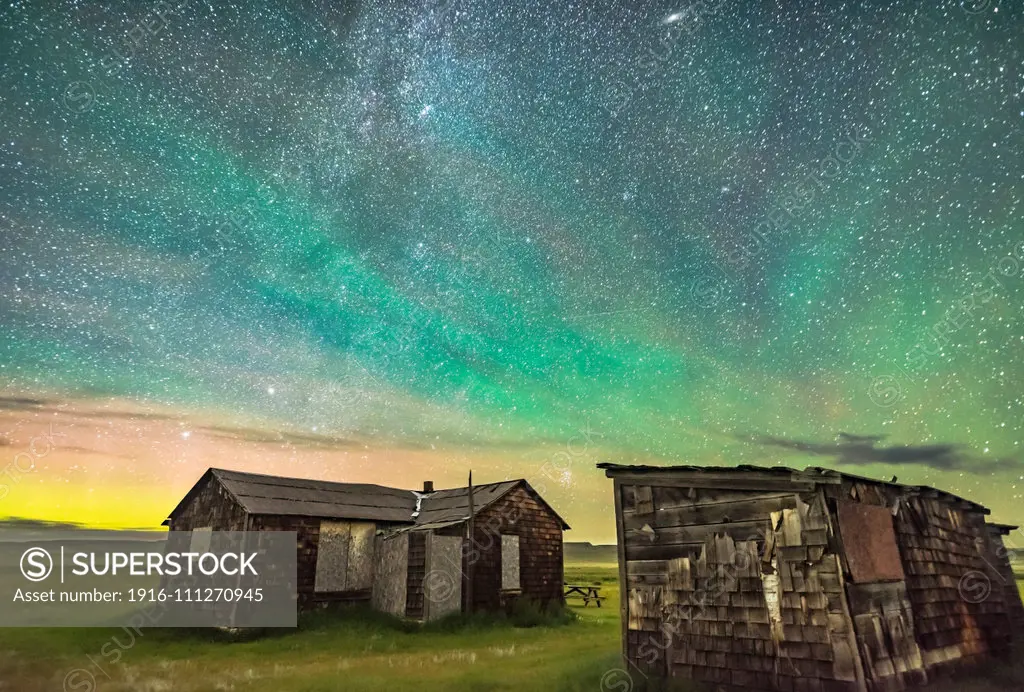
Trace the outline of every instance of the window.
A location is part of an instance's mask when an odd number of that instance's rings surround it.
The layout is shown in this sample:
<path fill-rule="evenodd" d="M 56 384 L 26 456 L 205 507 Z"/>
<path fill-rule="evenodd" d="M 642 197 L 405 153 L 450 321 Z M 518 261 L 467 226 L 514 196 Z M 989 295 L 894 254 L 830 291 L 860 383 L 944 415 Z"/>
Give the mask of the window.
<path fill-rule="evenodd" d="M 520 574 L 520 537 L 516 535 L 501 535 L 501 542 L 502 590 L 517 590 L 521 589 Z"/>

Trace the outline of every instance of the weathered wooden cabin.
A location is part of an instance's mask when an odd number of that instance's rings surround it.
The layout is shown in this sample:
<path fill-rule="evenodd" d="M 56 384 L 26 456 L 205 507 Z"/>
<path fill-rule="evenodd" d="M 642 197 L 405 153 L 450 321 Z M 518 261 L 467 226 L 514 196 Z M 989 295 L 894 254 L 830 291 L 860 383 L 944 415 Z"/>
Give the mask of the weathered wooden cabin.
<path fill-rule="evenodd" d="M 517 598 L 528 598 L 543 603 L 562 600 L 563 567 L 562 532 L 570 527 L 524 479 L 435 491 L 429 481 L 420 492 L 369 484 L 354 484 L 272 476 L 210 468 L 196 483 L 163 522 L 172 531 L 192 531 L 194 543 L 211 531 L 296 531 L 298 544 L 297 589 L 300 608 L 322 607 L 335 603 L 369 603 L 383 611 L 420 620 L 434 619 L 459 610 L 498 610 Z"/>
<path fill-rule="evenodd" d="M 663 467 L 599 464 L 613 480 L 618 540 L 624 656 L 636 680 L 683 678 L 705 681 L 715 690 L 832 691 L 900 690 L 1009 652 L 1012 619 L 1023 611 L 1002 537 L 1015 527 L 985 523 L 988 508 L 930 487 L 898 485 L 817 467 L 802 471 L 781 467 Z"/>

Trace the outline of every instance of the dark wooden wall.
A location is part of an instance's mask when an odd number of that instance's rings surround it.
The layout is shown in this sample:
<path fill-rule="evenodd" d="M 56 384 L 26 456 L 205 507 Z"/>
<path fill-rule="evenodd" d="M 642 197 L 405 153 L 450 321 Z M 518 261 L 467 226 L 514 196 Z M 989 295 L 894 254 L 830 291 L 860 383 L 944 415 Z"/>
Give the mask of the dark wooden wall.
<path fill-rule="evenodd" d="M 419 620 L 424 618 L 424 589 L 426 546 L 426 536 L 424 532 L 412 530 L 409 534 L 409 546 L 406 609 L 406 617 Z"/>
<path fill-rule="evenodd" d="M 739 480 L 738 489 L 713 489 L 706 478 L 689 488 L 682 479 L 656 479 L 641 475 L 615 478 L 624 612 L 624 648 L 630 663 L 654 678 L 677 675 L 705 681 L 725 689 L 812 690 L 852 689 L 899 690 L 925 683 L 954 669 L 980 664 L 1011 649 L 1011 623 L 1024 612 L 998 529 L 986 525 L 981 508 L 938 492 L 896 487 L 848 478 L 806 486 L 769 480 L 762 489 L 752 480 Z M 779 579 L 781 631 L 775 631 L 777 617 L 767 597 Z M 751 572 L 743 554 L 757 554 L 759 570 Z M 684 618 L 672 618 L 680 608 L 697 607 Z M 885 531 L 891 531 L 889 551 L 881 550 Z"/>
<path fill-rule="evenodd" d="M 888 507 L 892 515 L 912 616 L 912 632 L 919 647 L 924 668 L 929 678 L 943 675 L 953 670 L 981 664 L 990 656 L 1006 656 L 1011 644 L 1011 625 L 1005 591 L 994 586 L 1000 582 L 992 559 L 996 552 L 982 512 L 974 506 L 933 491 L 907 493 L 896 487 L 847 480 L 833 492 L 837 498 Z"/>
<path fill-rule="evenodd" d="M 991 586 L 999 580 L 986 555 L 993 553 L 983 515 L 936 498 L 917 497 L 905 502 L 895 520 L 911 600 L 914 607 L 916 629 L 926 665 L 930 671 L 943 672 L 948 668 L 979 664 L 987 656 L 1005 656 L 1009 651 L 1012 634 L 1004 591 Z"/>
<path fill-rule="evenodd" d="M 300 609 L 359 603 L 370 603 L 372 598 L 372 588 L 333 592 L 315 592 L 316 570 L 320 533 L 321 519 L 314 517 L 300 517 L 273 515 L 254 515 L 250 517 L 249 528 L 255 531 L 295 531 L 297 535 L 297 589 Z M 392 527 L 378 524 L 378 529 L 386 531 Z"/>
<path fill-rule="evenodd" d="M 297 581 L 298 603 L 300 609 L 307 609 L 326 599 L 322 598 L 326 594 L 316 594 L 314 590 L 316 569 L 317 550 L 319 538 L 320 520 L 315 518 L 268 515 L 255 515 L 250 518 L 249 529 L 255 531 L 295 531 L 297 536 Z M 364 600 L 369 600 L 371 594 L 367 593 Z"/>
<path fill-rule="evenodd" d="M 474 577 L 473 598 L 473 610 L 496 611 L 504 607 L 501 594 L 501 534 L 518 535 L 520 539 L 520 565 L 521 597 L 535 600 L 543 604 L 563 601 L 563 552 L 561 523 L 557 517 L 520 485 L 493 504 L 477 514 L 474 530 L 474 539 L 465 552 L 463 572 L 469 574 L 469 561 L 473 561 L 472 573 Z"/>
<path fill-rule="evenodd" d="M 241 531 L 246 529 L 246 513 L 222 485 L 209 473 L 199 483 L 189 502 L 170 519 L 169 531 L 191 531 L 198 528 L 209 527 L 216 531 Z"/>
<path fill-rule="evenodd" d="M 827 690 L 850 692 L 858 689 L 859 662 L 838 564 L 830 542 L 831 527 L 823 497 L 813 487 L 801 493 L 791 489 L 735 490 L 649 485 L 638 482 L 619 485 L 621 551 L 625 562 L 625 648 L 629 663 L 654 678 L 675 677 L 698 680 L 725 690 Z"/>
<path fill-rule="evenodd" d="M 561 522 L 546 506 L 539 502 L 520 485 L 489 507 L 479 513 L 476 519 L 474 541 L 464 550 L 463 573 L 469 575 L 468 560 L 474 562 L 474 609 L 496 611 L 504 607 L 501 591 L 501 534 L 519 535 L 520 542 L 521 597 L 534 599 L 542 603 L 563 601 L 563 559 Z M 297 588 L 300 608 L 320 607 L 336 603 L 370 602 L 372 591 L 367 589 L 348 592 L 322 593 L 315 592 L 316 566 L 321 518 L 272 515 L 249 515 L 212 476 L 203 480 L 193 497 L 171 521 L 170 530 L 185 531 L 208 526 L 214 530 L 295 531 L 297 535 Z M 408 617 L 422 618 L 424 602 L 425 536 L 422 532 L 410 532 L 406 613 Z M 465 525 L 456 525 L 437 532 L 443 535 L 465 536 Z M 378 524 L 378 529 L 387 530 L 393 527 Z"/>

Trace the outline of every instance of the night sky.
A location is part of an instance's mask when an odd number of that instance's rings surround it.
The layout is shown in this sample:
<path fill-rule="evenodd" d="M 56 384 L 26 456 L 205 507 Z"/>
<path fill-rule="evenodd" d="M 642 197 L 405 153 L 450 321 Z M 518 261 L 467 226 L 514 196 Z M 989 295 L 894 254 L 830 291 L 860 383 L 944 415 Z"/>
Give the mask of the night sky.
<path fill-rule="evenodd" d="M 487 1 L 210 3 L 7 2 L 0 12 L 0 450 L 0 515 L 121 526 L 156 526 L 207 466 L 413 487 L 430 478 L 439 486 L 522 477 L 529 479 L 575 528 L 566 540 L 614 541 L 610 482 L 593 466 L 596 461 L 819 466 L 940 487 L 989 505 L 1000 521 L 1024 521 L 1024 219 L 1024 39 L 1024 3 L 989 0 L 958 2 L 492 2 Z"/>

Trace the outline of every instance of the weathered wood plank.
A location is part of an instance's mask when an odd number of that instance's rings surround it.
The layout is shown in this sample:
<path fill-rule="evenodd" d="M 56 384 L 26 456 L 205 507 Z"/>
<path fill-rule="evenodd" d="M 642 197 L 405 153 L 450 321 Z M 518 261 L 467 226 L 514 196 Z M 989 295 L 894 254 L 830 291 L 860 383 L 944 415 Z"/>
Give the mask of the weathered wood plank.
<path fill-rule="evenodd" d="M 653 472 L 649 473 L 616 475 L 616 479 L 625 484 L 670 487 L 687 487 L 711 489 L 745 490 L 765 492 L 774 491 L 805 492 L 813 491 L 816 486 L 813 481 L 787 477 L 758 477 L 740 473 L 716 474 L 703 473 L 691 476 L 683 476 L 670 472 Z"/>
<path fill-rule="evenodd" d="M 717 534 L 729 535 L 735 541 L 763 540 L 767 532 L 767 522 L 763 519 L 753 519 L 747 521 L 705 525 L 683 526 L 656 529 L 652 531 L 634 530 L 627 530 L 625 537 L 627 548 L 658 545 L 685 544 L 704 541 Z"/>
<path fill-rule="evenodd" d="M 425 619 L 429 621 L 438 619 L 450 613 L 459 611 L 462 606 L 462 595 L 463 573 L 462 568 L 463 538 L 459 536 L 443 536 L 430 531 L 427 535 L 426 546 L 426 562 L 427 570 L 424 581 Z"/>
<path fill-rule="evenodd" d="M 407 605 L 409 542 L 409 533 L 402 533 L 389 538 L 380 537 L 376 539 L 375 555 L 375 571 L 372 590 L 372 604 L 375 609 L 400 617 L 406 614 Z"/>
<path fill-rule="evenodd" d="M 320 524 L 319 537 L 316 555 L 314 591 L 319 592 L 339 592 L 346 591 L 346 575 L 348 570 L 351 522 L 344 522 L 324 520 Z"/>
<path fill-rule="evenodd" d="M 654 506 L 651 486 L 648 485 L 634 486 L 634 510 L 638 516 L 648 515 L 654 512 Z"/>
<path fill-rule="evenodd" d="M 632 576 L 667 574 L 668 562 L 664 560 L 631 560 L 626 562 L 626 573 Z"/>
<path fill-rule="evenodd" d="M 703 525 L 741 521 L 767 519 L 771 512 L 795 508 L 795 496 L 791 494 L 773 494 L 775 495 L 735 498 L 682 506 L 667 507 L 655 504 L 654 512 L 650 516 L 632 512 L 624 517 L 624 525 L 627 530 L 641 529 L 647 523 L 656 529 L 692 525 Z"/>
<path fill-rule="evenodd" d="M 672 591 L 691 591 L 694 587 L 691 571 L 690 560 L 686 557 L 671 560 L 667 563 L 668 585 L 668 589 Z"/>
<path fill-rule="evenodd" d="M 352 522 L 350 526 L 349 552 L 345 586 L 345 590 L 351 591 L 355 590 L 372 589 L 373 579 L 375 556 L 375 524 L 364 522 Z"/>

